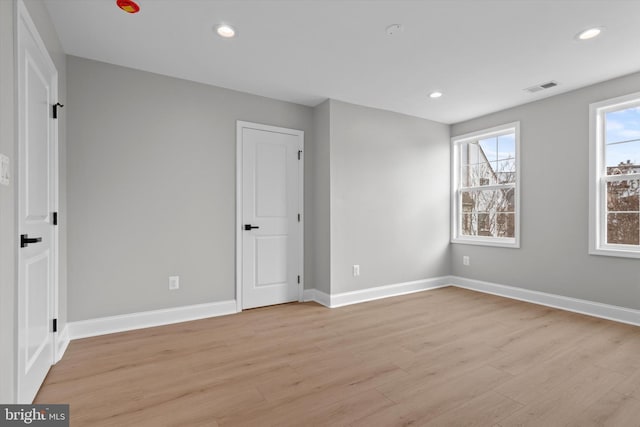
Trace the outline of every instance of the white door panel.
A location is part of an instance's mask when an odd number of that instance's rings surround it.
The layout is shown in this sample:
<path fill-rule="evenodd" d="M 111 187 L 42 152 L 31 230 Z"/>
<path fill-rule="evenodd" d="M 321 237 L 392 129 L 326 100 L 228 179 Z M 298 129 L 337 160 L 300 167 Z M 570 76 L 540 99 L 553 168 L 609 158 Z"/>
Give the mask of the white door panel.
<path fill-rule="evenodd" d="M 241 158 L 239 219 L 241 231 L 238 241 L 240 247 L 239 254 L 240 273 L 238 297 L 241 309 L 298 301 L 301 295 L 298 278 L 301 274 L 302 248 L 302 224 L 297 217 L 301 212 L 302 163 L 299 157 L 303 140 L 303 132 L 239 122 L 238 129 L 239 157 Z M 245 224 L 254 228 L 244 230 Z"/>
<path fill-rule="evenodd" d="M 18 368 L 17 389 L 18 403 L 31 403 L 54 360 L 55 339 L 52 330 L 52 321 L 56 313 L 57 239 L 56 230 L 52 222 L 52 214 L 57 208 L 57 126 L 52 117 L 52 105 L 57 102 L 57 72 L 22 2 L 18 0 L 18 38 L 18 133 L 19 137 L 18 168 L 18 222 L 20 246 L 18 260 Z M 22 246 L 22 236 L 33 240 Z"/>
<path fill-rule="evenodd" d="M 287 214 L 287 146 L 274 142 L 268 142 L 266 137 L 265 141 L 255 146 L 255 201 L 255 216 L 262 218 L 286 218 Z M 271 134 L 265 135 L 253 134 L 260 131 L 249 130 L 245 130 L 245 137 L 250 145 L 257 138 L 271 136 Z"/>
<path fill-rule="evenodd" d="M 287 261 L 288 236 L 259 236 L 254 238 L 255 244 L 255 263 L 256 269 L 255 286 L 259 287 L 284 283 L 288 280 Z"/>
<path fill-rule="evenodd" d="M 49 324 L 50 315 L 49 311 L 48 291 L 50 283 L 50 263 L 49 250 L 32 257 L 24 259 L 24 288 L 26 299 L 29 303 L 25 308 L 26 313 L 24 313 L 25 325 L 25 340 L 26 346 L 25 363 L 25 367 L 27 371 L 36 364 L 38 359 L 47 346 L 50 331 Z"/>

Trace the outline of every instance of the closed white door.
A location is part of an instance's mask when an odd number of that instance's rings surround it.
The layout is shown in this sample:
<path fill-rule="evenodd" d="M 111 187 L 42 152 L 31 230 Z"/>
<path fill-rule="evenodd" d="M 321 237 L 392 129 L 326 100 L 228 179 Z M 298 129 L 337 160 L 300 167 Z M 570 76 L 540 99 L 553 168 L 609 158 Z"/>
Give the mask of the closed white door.
<path fill-rule="evenodd" d="M 56 209 L 57 187 L 56 179 L 57 159 L 57 127 L 52 115 L 52 104 L 57 103 L 57 72 L 22 2 L 18 2 L 18 110 L 19 134 L 18 225 L 19 229 L 18 288 L 18 403 L 31 403 L 54 360 L 54 344 L 52 321 L 54 317 L 55 279 L 57 272 L 56 249 L 57 245 L 53 214 Z"/>
<path fill-rule="evenodd" d="M 241 287 L 238 291 L 239 310 L 301 300 L 302 278 L 302 158 L 303 132 L 299 131 L 243 122 L 238 122 L 239 165 L 239 210 L 241 214 L 239 218 L 239 282 Z"/>

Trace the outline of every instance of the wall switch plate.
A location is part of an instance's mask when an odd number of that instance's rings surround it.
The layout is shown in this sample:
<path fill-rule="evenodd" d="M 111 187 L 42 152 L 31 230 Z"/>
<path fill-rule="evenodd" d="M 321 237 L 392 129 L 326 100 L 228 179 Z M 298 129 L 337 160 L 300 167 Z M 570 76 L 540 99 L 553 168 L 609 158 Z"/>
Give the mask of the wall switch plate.
<path fill-rule="evenodd" d="M 170 276 L 169 279 L 169 290 L 175 290 L 179 289 L 180 286 L 179 281 L 179 276 Z"/>
<path fill-rule="evenodd" d="M 353 265 L 353 276 L 355 277 L 360 275 L 360 266 L 358 265 Z"/>
<path fill-rule="evenodd" d="M 10 186 L 10 161 L 9 157 L 3 154 L 0 154 L 0 185 Z"/>
<path fill-rule="evenodd" d="M 468 256 L 463 256 L 463 265 L 468 266 L 470 265 L 470 257 Z"/>

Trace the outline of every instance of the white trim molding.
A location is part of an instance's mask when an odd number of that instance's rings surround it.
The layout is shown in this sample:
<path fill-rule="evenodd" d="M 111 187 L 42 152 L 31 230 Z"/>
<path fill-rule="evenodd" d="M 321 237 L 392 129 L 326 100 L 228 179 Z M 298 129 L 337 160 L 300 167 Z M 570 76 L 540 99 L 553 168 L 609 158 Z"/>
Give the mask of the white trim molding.
<path fill-rule="evenodd" d="M 303 295 L 303 301 L 306 302 L 313 301 L 318 303 L 329 308 L 331 307 L 330 299 L 330 295 L 324 292 L 320 291 L 316 289 L 305 289 Z"/>
<path fill-rule="evenodd" d="M 355 304 L 385 298 L 440 288 L 450 286 L 448 276 L 434 278 L 400 283 L 375 287 L 366 289 L 330 295 L 317 290 L 305 290 L 305 301 L 312 300 L 317 302 L 322 305 L 332 308 Z"/>
<path fill-rule="evenodd" d="M 452 137 L 451 142 L 451 229 L 450 243 L 477 245 L 516 248 L 520 247 L 520 162 L 521 155 L 520 144 L 520 122 L 516 121 L 487 129 Z M 480 140 L 487 138 L 495 138 L 514 133 L 515 163 L 515 183 L 501 183 L 497 181 L 490 185 L 483 185 L 479 184 L 466 186 L 461 182 L 461 146 L 466 143 L 476 143 Z M 514 237 L 495 237 L 474 235 L 463 235 L 461 230 L 462 204 L 462 192 L 495 191 L 512 189 L 514 193 Z M 489 163 L 486 157 L 485 162 Z M 497 159 L 493 161 L 498 163 Z"/>
<path fill-rule="evenodd" d="M 460 277 L 452 276 L 450 280 L 452 286 L 481 292 L 537 304 L 596 317 L 633 325 L 640 326 L 640 310 L 633 309 L 563 296 L 504 285 Z"/>
<path fill-rule="evenodd" d="M 59 362 L 62 358 L 66 350 L 70 343 L 69 327 L 66 325 L 58 334 L 55 341 L 56 342 L 55 357 L 54 363 Z"/>
<path fill-rule="evenodd" d="M 455 276 L 444 276 L 435 278 L 413 281 L 330 295 L 316 289 L 304 289 L 303 301 L 314 301 L 329 308 L 334 308 L 386 298 L 452 286 L 513 299 L 633 325 L 640 326 L 640 310 L 633 309 L 520 288 Z M 92 319 L 67 323 L 57 339 L 56 354 L 56 361 L 60 360 L 71 340 L 164 325 L 238 313 L 235 299 L 219 302 L 202 304 Z"/>
<path fill-rule="evenodd" d="M 631 258 L 640 258 L 640 246 L 635 244 L 607 243 L 607 236 L 608 218 L 607 220 L 608 204 L 607 187 L 609 183 L 614 185 L 623 181 L 636 181 L 640 176 L 636 168 L 631 168 L 626 171 L 615 174 L 607 175 L 607 165 L 605 158 L 607 142 L 606 114 L 626 109 L 640 107 L 640 91 L 631 94 L 590 104 L 589 109 L 589 141 L 590 146 L 589 153 L 589 254 Z M 633 142 L 638 139 L 630 139 L 626 141 L 616 142 L 616 144 Z"/>
<path fill-rule="evenodd" d="M 236 300 L 201 304 L 142 312 L 71 322 L 67 323 L 68 335 L 71 340 L 113 333 L 165 325 L 237 313 Z"/>
<path fill-rule="evenodd" d="M 640 310 L 633 309 L 547 293 L 455 276 L 444 276 L 442 277 L 402 283 L 331 295 L 314 289 L 305 289 L 304 294 L 304 301 L 314 301 L 327 307 L 334 308 L 379 299 L 452 286 L 527 302 L 628 324 L 640 326 Z"/>

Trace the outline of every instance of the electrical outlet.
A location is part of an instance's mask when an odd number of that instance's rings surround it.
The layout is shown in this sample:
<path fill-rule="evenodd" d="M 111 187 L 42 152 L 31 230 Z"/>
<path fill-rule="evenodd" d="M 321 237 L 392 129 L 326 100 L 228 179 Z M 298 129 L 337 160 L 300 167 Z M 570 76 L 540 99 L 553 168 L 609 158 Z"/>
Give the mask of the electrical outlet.
<path fill-rule="evenodd" d="M 169 279 L 169 290 L 176 290 L 180 288 L 179 280 L 179 276 L 170 276 Z"/>
<path fill-rule="evenodd" d="M 463 256 L 463 265 L 468 266 L 470 265 L 470 257 L 468 256 Z"/>
<path fill-rule="evenodd" d="M 355 277 L 360 275 L 360 266 L 358 265 L 353 265 L 353 276 Z"/>

